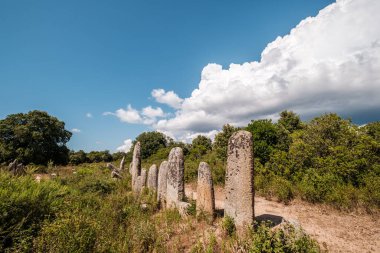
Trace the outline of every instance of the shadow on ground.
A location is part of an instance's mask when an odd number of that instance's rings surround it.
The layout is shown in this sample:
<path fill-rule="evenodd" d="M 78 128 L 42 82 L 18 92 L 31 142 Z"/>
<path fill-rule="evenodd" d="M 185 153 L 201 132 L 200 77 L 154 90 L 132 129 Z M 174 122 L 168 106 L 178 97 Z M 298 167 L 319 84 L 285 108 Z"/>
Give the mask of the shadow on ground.
<path fill-rule="evenodd" d="M 283 217 L 281 216 L 274 215 L 270 214 L 261 214 L 263 215 L 256 216 L 255 219 L 258 222 L 262 222 L 269 221 L 271 222 L 271 226 L 273 227 L 278 225 L 283 221 Z"/>

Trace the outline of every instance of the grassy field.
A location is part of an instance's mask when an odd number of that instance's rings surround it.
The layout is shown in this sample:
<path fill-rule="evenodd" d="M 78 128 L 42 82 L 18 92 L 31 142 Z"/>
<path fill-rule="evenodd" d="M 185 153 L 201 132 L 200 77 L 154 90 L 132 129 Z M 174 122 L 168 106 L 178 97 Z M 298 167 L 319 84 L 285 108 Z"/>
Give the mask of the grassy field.
<path fill-rule="evenodd" d="M 110 178 L 110 171 L 101 164 L 92 164 L 87 165 L 49 169 L 58 175 L 52 178 L 46 175 L 38 183 L 33 174 L 20 177 L 12 177 L 7 172 L 1 171 L 0 176 L 0 252 L 237 252 L 319 252 L 319 246 L 307 235 L 303 231 L 288 224 L 274 228 L 268 223 L 256 224 L 255 228 L 238 237 L 230 220 L 219 217 L 212 223 L 201 217 L 195 217 L 194 204 L 189 211 L 190 215 L 186 217 L 181 217 L 177 210 L 159 210 L 153 193 L 146 191 L 138 198 L 131 193 L 130 178 L 127 174 L 124 179 L 116 181 Z"/>

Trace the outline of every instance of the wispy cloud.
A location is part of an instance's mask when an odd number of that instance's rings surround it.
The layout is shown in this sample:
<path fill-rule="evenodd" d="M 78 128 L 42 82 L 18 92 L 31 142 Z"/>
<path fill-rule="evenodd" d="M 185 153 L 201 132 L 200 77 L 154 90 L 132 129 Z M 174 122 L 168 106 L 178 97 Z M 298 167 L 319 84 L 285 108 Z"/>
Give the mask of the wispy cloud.
<path fill-rule="evenodd" d="M 71 132 L 75 133 L 79 133 L 82 131 L 80 129 L 74 128 L 70 130 L 72 131 Z"/>
<path fill-rule="evenodd" d="M 92 113 L 86 113 L 86 117 L 89 118 L 93 118 L 93 117 Z"/>

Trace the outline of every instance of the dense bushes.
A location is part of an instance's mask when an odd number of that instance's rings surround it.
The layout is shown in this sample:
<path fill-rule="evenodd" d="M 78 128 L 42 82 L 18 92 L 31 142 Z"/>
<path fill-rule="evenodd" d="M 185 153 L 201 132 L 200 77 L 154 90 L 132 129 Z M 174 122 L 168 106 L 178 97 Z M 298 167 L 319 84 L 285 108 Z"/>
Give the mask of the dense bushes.
<path fill-rule="evenodd" d="M 35 182 L 32 178 L 28 176 L 16 178 L 0 171 L 0 253 L 6 249 L 12 249 L 9 251 L 26 251 L 31 247 L 33 239 L 38 233 L 45 220 L 53 220 L 63 203 L 63 197 L 69 194 L 69 189 L 53 181 L 46 182 L 42 184 Z"/>

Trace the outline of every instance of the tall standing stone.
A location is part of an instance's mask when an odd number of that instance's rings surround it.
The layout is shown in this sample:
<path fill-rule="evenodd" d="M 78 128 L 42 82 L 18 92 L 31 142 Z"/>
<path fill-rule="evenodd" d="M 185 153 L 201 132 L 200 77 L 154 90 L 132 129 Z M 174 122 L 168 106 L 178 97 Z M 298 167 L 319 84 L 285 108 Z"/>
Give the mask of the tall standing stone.
<path fill-rule="evenodd" d="M 165 207 L 166 205 L 166 198 L 167 180 L 168 163 L 167 161 L 163 161 L 160 166 L 159 168 L 158 175 L 158 181 L 157 200 L 158 202 L 161 207 Z"/>
<path fill-rule="evenodd" d="M 251 133 L 247 131 L 241 130 L 234 133 L 230 138 L 228 143 L 227 158 L 226 180 L 225 183 L 225 207 L 224 214 L 234 219 L 235 225 L 239 229 L 252 225 L 254 220 L 254 171 L 253 148 L 253 138 Z"/>
<path fill-rule="evenodd" d="M 125 168 L 125 157 L 124 155 L 120 163 L 120 168 L 119 166 L 120 171 L 123 171 Z"/>
<path fill-rule="evenodd" d="M 158 179 L 157 200 L 160 206 L 162 207 L 166 207 L 166 201 L 167 181 L 168 161 L 163 161 L 160 165 L 158 172 Z"/>
<path fill-rule="evenodd" d="M 149 168 L 147 182 L 147 187 L 152 190 L 156 192 L 157 192 L 158 174 L 157 166 L 154 164 Z"/>
<path fill-rule="evenodd" d="M 197 193 L 197 197 L 196 204 L 197 214 L 199 214 L 203 212 L 209 215 L 214 216 L 215 208 L 215 200 L 213 182 L 210 168 L 208 164 L 204 162 L 200 162 L 198 170 Z"/>
<path fill-rule="evenodd" d="M 180 147 L 176 147 L 171 150 L 169 155 L 168 162 L 167 180 L 166 199 L 166 204 L 167 208 L 179 207 L 179 202 L 183 201 L 185 196 L 184 187 L 184 161 L 183 152 Z"/>
<path fill-rule="evenodd" d="M 133 155 L 132 160 L 132 166 L 131 170 L 132 178 L 132 190 L 135 192 L 139 192 L 138 187 L 138 177 L 141 176 L 141 147 L 140 142 L 137 142 L 134 147 Z"/>
<path fill-rule="evenodd" d="M 139 194 L 143 191 L 146 186 L 147 174 L 147 172 L 145 168 L 144 167 L 141 171 L 141 175 L 136 178 L 135 186 L 134 191 L 135 193 Z"/>
<path fill-rule="evenodd" d="M 147 177 L 147 171 L 144 167 L 141 171 L 141 182 L 140 180 L 141 186 L 142 187 L 141 190 L 142 190 L 143 187 L 146 187 Z"/>

